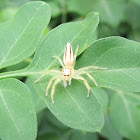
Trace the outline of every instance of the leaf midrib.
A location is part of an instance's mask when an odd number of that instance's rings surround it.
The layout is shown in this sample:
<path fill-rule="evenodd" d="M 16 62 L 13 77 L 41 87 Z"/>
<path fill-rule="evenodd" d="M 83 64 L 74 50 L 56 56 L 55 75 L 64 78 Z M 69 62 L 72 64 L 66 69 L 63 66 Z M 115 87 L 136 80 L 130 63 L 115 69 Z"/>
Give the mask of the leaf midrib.
<path fill-rule="evenodd" d="M 93 126 L 95 126 L 94 123 L 92 123 L 93 121 L 91 119 L 84 111 L 78 103 L 73 97 L 67 89 L 65 88 L 66 91 L 73 101 L 77 106 L 80 110 L 85 116 L 92 124 Z"/>
<path fill-rule="evenodd" d="M 13 122 L 14 125 L 21 139 L 22 139 L 22 137 L 20 131 L 20 130 L 17 125 L 11 113 L 10 112 L 10 111 L 6 102 L 3 95 L 2 96 L 2 91 L 4 90 L 0 90 L 0 95 L 3 102 L 5 106 L 10 117 Z M 14 92 L 10 90 L 10 92 L 16 93 Z M 7 91 L 6 89 L 5 91 Z M 8 91 L 9 91 L 9 90 L 8 89 Z"/>
<path fill-rule="evenodd" d="M 66 91 L 70 97 L 79 109 L 81 110 L 82 114 L 84 114 L 87 119 L 91 122 L 93 126 L 95 126 L 92 122 L 93 122 L 87 115 L 84 111 L 79 105 L 76 101 L 71 95 L 65 87 L 65 89 Z M 47 105 L 48 105 L 48 104 L 44 98 L 43 99 Z M 39 83 L 39 85 L 42 90 L 43 91 L 42 87 Z M 62 83 L 59 84 L 64 85 Z M 56 115 L 56 117 L 57 117 L 57 116 Z"/>
<path fill-rule="evenodd" d="M 46 71 L 29 71 L 26 67 L 25 69 L 12 72 L 4 73 L 0 73 L 0 79 L 9 77 L 20 76 L 27 76 L 40 75 L 44 73 Z M 100 71 L 102 70 L 96 71 L 88 71 L 91 73 L 96 73 L 106 71 L 104 72 L 122 71 L 127 70 L 125 71 L 130 70 L 140 70 L 140 68 L 126 68 L 124 69 L 118 69 L 104 70 Z"/>
<path fill-rule="evenodd" d="M 115 47 L 111 48 L 108 48 L 104 53 L 100 55 L 96 61 L 95 60 L 94 65 L 106 54 L 110 52 L 109 51 L 120 49 L 124 49 L 125 47 L 125 49 L 130 47 L 126 46 L 121 47 L 123 46 L 119 46 L 117 47 L 113 48 Z M 139 46 L 138 49 L 140 49 Z M 93 42 L 93 44 L 94 44 L 94 43 Z"/>

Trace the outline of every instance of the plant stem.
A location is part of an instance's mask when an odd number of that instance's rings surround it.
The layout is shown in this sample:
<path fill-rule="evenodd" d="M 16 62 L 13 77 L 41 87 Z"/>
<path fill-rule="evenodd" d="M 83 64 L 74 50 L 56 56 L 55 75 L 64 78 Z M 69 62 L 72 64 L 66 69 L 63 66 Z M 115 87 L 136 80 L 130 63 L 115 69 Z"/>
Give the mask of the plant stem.
<path fill-rule="evenodd" d="M 66 23 L 67 21 L 67 14 L 66 9 L 63 9 L 62 13 L 62 17 L 61 21 L 62 23 Z"/>
<path fill-rule="evenodd" d="M 13 77 L 24 76 L 28 76 L 40 74 L 43 72 L 32 72 L 28 71 L 27 73 L 27 70 L 23 69 L 22 70 L 12 71 L 8 72 L 0 73 L 0 79 L 8 78 Z"/>

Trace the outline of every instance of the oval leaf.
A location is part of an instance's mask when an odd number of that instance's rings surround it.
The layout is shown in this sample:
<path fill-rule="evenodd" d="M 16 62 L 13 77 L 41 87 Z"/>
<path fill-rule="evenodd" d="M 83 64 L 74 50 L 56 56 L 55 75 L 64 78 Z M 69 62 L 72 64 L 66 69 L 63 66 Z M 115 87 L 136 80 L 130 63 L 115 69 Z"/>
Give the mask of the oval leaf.
<path fill-rule="evenodd" d="M 30 2 L 21 7 L 20 9 L 14 18 L 7 22 L 0 25 L 0 50 L 0 68 L 4 68 L 4 67 L 12 65 L 17 63 L 32 55 L 35 50 L 44 30 L 48 23 L 50 19 L 50 8 L 46 3 L 42 2 Z"/>
<path fill-rule="evenodd" d="M 84 86 L 83 83 L 73 80 L 72 81 L 72 85 L 65 88 L 64 87 L 62 84 L 58 84 L 56 88 L 54 98 L 55 102 L 53 105 L 49 95 L 49 97 L 45 97 L 46 87 L 48 83 L 48 79 L 44 78 L 45 79 L 41 81 L 37 84 L 36 85 L 36 89 L 41 96 L 42 98 L 48 106 L 48 107 L 57 118 L 66 125 L 73 128 L 84 130 L 92 132 L 96 132 L 94 131 L 100 132 L 104 122 L 103 111 L 102 107 L 94 94 L 95 90 L 96 91 L 94 88 L 94 92 L 91 89 L 91 93 L 89 98 L 87 98 L 87 90 Z"/>
<path fill-rule="evenodd" d="M 77 62 L 77 67 L 94 66 L 98 66 L 106 68 L 108 68 L 108 70 L 100 70 L 90 71 L 100 87 L 107 87 L 111 88 L 124 90 L 128 91 L 132 91 L 139 92 L 140 90 L 140 86 L 139 88 L 140 82 L 140 62 L 139 64 L 140 56 L 140 43 L 139 43 L 132 41 L 119 37 L 108 37 L 110 38 L 106 38 L 98 40 L 83 53 Z"/>
<path fill-rule="evenodd" d="M 13 79 L 3 79 L 5 80 L 0 80 L 0 138 L 3 139 L 16 140 L 14 139 L 23 140 L 33 140 L 36 138 L 37 128 L 36 123 L 37 123 L 35 111 L 34 106 L 31 95 L 31 93 L 27 86 L 25 85 L 21 82 L 17 80 Z"/>
<path fill-rule="evenodd" d="M 58 85 L 55 92 L 55 104 L 52 104 L 50 97 L 46 97 L 45 95 L 46 89 L 47 84 L 48 84 L 49 79 L 46 75 L 40 82 L 36 83 L 36 90 L 37 90 L 39 94 L 46 103 L 53 114 L 62 122 L 70 127 L 84 130 L 89 131 L 100 131 L 103 125 L 104 120 L 103 119 L 103 110 L 101 106 L 93 93 L 91 91 L 91 97 L 88 99 L 86 98 L 87 94 L 87 89 L 82 85 L 84 84 L 74 81 L 72 81 L 72 85 L 66 88 L 65 88 L 60 84 L 58 84 Z M 41 43 L 38 49 L 34 59 L 31 65 L 26 69 L 23 71 L 28 71 L 29 75 L 30 74 L 34 81 L 40 76 L 38 73 L 42 74 L 45 71 L 54 65 L 56 61 L 52 59 L 52 56 L 56 55 L 61 57 L 62 58 L 64 51 L 65 46 L 67 42 L 71 42 L 72 45 L 74 49 L 74 51 L 78 44 L 80 47 L 79 53 L 80 53 L 86 49 L 94 40 L 94 34 L 95 28 L 96 28 L 99 21 L 97 13 L 91 12 L 86 18 L 86 19 L 82 21 L 69 23 L 61 25 L 56 28 L 49 33 L 47 35 Z"/>

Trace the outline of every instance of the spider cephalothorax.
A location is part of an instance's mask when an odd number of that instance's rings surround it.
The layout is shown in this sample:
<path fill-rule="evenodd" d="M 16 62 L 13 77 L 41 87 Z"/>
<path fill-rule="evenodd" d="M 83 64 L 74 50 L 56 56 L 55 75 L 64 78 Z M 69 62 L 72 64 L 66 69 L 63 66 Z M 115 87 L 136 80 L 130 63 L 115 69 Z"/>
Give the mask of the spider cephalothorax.
<path fill-rule="evenodd" d="M 69 67 L 65 66 L 62 70 L 62 75 L 63 75 L 65 80 L 68 81 L 69 81 L 69 76 L 70 78 L 71 74 L 73 74 L 74 70 L 72 67 Z"/>
<path fill-rule="evenodd" d="M 63 61 L 62 63 L 61 59 L 57 56 L 53 56 L 58 59 L 62 67 L 62 71 L 54 70 L 50 70 L 46 71 L 42 76 L 41 74 L 41 77 L 34 82 L 38 82 L 41 78 L 47 74 L 53 74 L 54 77 L 51 78 L 48 84 L 46 91 L 46 96 L 48 95 L 48 91 L 53 81 L 54 81 L 51 92 L 51 95 L 52 103 L 54 103 L 53 95 L 54 95 L 55 88 L 58 83 L 63 80 L 64 86 L 65 88 L 67 85 L 67 83 L 68 81 L 70 86 L 72 78 L 75 79 L 77 79 L 83 81 L 85 85 L 88 90 L 87 98 L 88 96 L 89 98 L 90 88 L 90 87 L 86 79 L 80 75 L 86 74 L 85 75 L 87 76 L 94 82 L 97 87 L 98 85 L 95 80 L 90 74 L 88 71 L 90 69 L 106 69 L 108 68 L 103 68 L 96 66 L 90 66 L 86 67 L 76 70 L 74 70 L 74 67 L 76 62 L 76 58 L 79 46 L 77 48 L 75 52 L 75 54 L 73 54 L 73 51 L 70 43 L 67 43 L 64 54 Z M 64 61 L 64 65 L 63 63 Z"/>

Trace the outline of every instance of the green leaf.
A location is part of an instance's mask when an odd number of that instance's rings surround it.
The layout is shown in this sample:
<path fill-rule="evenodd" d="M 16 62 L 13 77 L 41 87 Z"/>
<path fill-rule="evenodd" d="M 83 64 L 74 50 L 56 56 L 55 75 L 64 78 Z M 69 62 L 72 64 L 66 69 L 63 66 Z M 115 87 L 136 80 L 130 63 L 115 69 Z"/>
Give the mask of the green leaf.
<path fill-rule="evenodd" d="M 4 68 L 4 67 L 12 65 L 17 63 L 32 55 L 36 48 L 42 35 L 42 34 L 50 19 L 50 8 L 46 3 L 42 2 L 30 2 L 21 7 L 19 11 L 17 13 L 14 18 L 5 23 L 1 24 L 0 25 L 0 50 L 0 68 Z"/>
<path fill-rule="evenodd" d="M 58 135 L 59 133 L 59 138 L 61 137 L 62 140 L 68 140 L 68 136 L 69 137 L 71 133 L 71 129 L 65 126 L 60 122 L 57 119 L 48 109 L 46 109 L 44 110 L 39 113 L 38 113 L 37 117 L 39 118 L 36 118 L 42 120 L 37 124 L 39 124 L 39 128 L 37 138 L 37 139 L 41 140 L 39 139 L 47 137 L 48 139 L 47 135 L 51 134 L 54 133 L 52 134 L 56 134 Z"/>
<path fill-rule="evenodd" d="M 94 66 L 98 66 L 106 68 L 108 68 L 108 70 L 99 70 L 91 71 L 91 73 L 100 87 L 106 87 L 115 89 L 119 89 L 128 91 L 132 91 L 139 92 L 140 90 L 139 86 L 140 84 L 140 66 L 139 62 L 140 58 L 140 43 L 139 43 L 132 41 L 119 37 L 108 37 L 110 38 L 106 38 L 98 40 L 83 53 L 78 60 L 77 63 L 76 67 Z"/>
<path fill-rule="evenodd" d="M 0 122 L 0 138 L 10 140 L 16 140 L 14 139 L 23 140 L 34 140 L 36 137 L 37 130 L 36 117 L 34 106 L 31 95 L 31 93 L 27 86 L 25 85 L 21 82 L 17 80 L 13 79 L 3 79 L 5 80 L 0 80 Z"/>
<path fill-rule="evenodd" d="M 87 89 L 83 86 L 83 83 L 78 82 L 74 80 L 72 81 L 72 85 L 66 88 L 60 84 L 58 84 L 58 85 L 55 92 L 55 104 L 52 104 L 52 102 L 49 95 L 49 97 L 47 97 L 45 96 L 46 86 L 48 82 L 48 79 L 45 79 L 45 82 L 44 80 L 40 81 L 41 82 L 37 84 L 36 89 L 48 106 L 48 107 L 55 116 L 62 122 L 66 125 L 73 128 L 80 129 L 88 131 L 92 131 L 92 132 L 96 131 L 100 131 L 103 126 L 103 112 L 102 108 L 100 104 L 96 98 L 93 92 L 91 90 L 91 94 L 89 99 L 86 98 L 87 93 Z"/>
<path fill-rule="evenodd" d="M 105 90 L 102 88 L 93 88 L 92 86 L 91 90 L 93 94 L 94 93 L 95 96 L 98 101 L 102 107 L 104 111 L 105 112 L 106 112 L 108 105 L 108 97 Z"/>
<path fill-rule="evenodd" d="M 63 133 L 65 129 L 69 129 L 69 128 L 59 121 L 49 110 L 46 110 L 44 116 L 45 114 L 45 117 L 49 123 L 53 125 L 55 128 L 56 129 L 60 130 L 58 131 L 63 131 Z"/>
<path fill-rule="evenodd" d="M 30 89 L 32 93 L 35 106 L 36 112 L 37 113 L 38 113 L 42 110 L 46 108 L 46 104 L 44 102 L 37 93 L 34 87 L 34 85 L 31 79 L 29 77 L 25 82 L 25 83 Z"/>
<path fill-rule="evenodd" d="M 114 93 L 114 90 L 110 89 L 108 89 L 98 88 L 102 90 L 102 93 L 101 91 L 99 95 L 98 92 L 96 95 L 100 96 L 100 101 L 101 105 L 105 105 L 103 106 L 104 108 L 104 115 L 105 121 L 104 126 L 100 134 L 101 136 L 108 139 L 109 140 L 122 140 L 122 137 L 121 136 L 115 128 L 114 125 L 113 125 L 109 115 L 109 107 L 110 101 L 109 103 L 110 99 L 111 94 L 112 96 L 112 90 Z"/>
<path fill-rule="evenodd" d="M 114 125 L 113 125 L 109 115 L 107 114 L 105 114 L 105 123 L 103 128 L 102 131 L 101 135 L 106 138 L 108 138 L 108 140 L 122 140 L 122 137 L 121 136 L 115 128 Z"/>
<path fill-rule="evenodd" d="M 103 126 L 103 111 L 101 106 L 93 93 L 91 91 L 91 95 L 89 99 L 86 98 L 87 94 L 87 89 L 82 85 L 84 84 L 76 81 L 72 81 L 73 85 L 66 88 L 65 88 L 60 84 L 58 84 L 58 85 L 55 92 L 55 104 L 52 104 L 50 97 L 46 97 L 45 95 L 46 89 L 47 83 L 48 85 L 49 77 L 48 79 L 46 75 L 39 83 L 37 83 L 35 87 L 37 91 L 53 114 L 62 122 L 66 125 L 70 127 L 84 130 L 89 131 L 100 131 Z M 91 37 L 94 36 L 94 31 L 98 23 L 98 17 L 97 13 L 92 12 L 87 16 L 85 20 L 78 22 L 74 22 L 66 24 L 61 25 L 56 28 L 49 33 L 47 35 L 41 43 L 38 49 L 34 59 L 31 65 L 26 69 L 24 71 L 28 72 L 35 81 L 39 76 L 39 72 L 41 74 L 55 64 L 56 60 L 52 60 L 52 56 L 56 55 L 62 57 L 66 43 L 70 41 L 75 51 L 76 45 L 80 45 L 80 49 L 79 54 L 95 40 Z"/>
<path fill-rule="evenodd" d="M 111 119 L 114 125 L 122 136 L 126 137 L 130 139 L 140 140 L 140 120 L 140 107 L 139 109 L 140 103 L 140 95 L 135 93 L 131 93 L 119 91 L 116 92 L 118 93 L 113 94 L 111 99 L 110 108 L 110 113 Z M 117 114 L 116 112 L 117 110 Z"/>
<path fill-rule="evenodd" d="M 45 111 L 48 109 L 40 111 L 37 115 L 38 127 L 37 139 L 38 138 L 39 140 L 39 137 L 45 134 L 52 133 L 56 133 L 56 129 L 51 125 L 52 124 L 48 122 L 46 116 L 43 114 L 47 112 Z"/>

